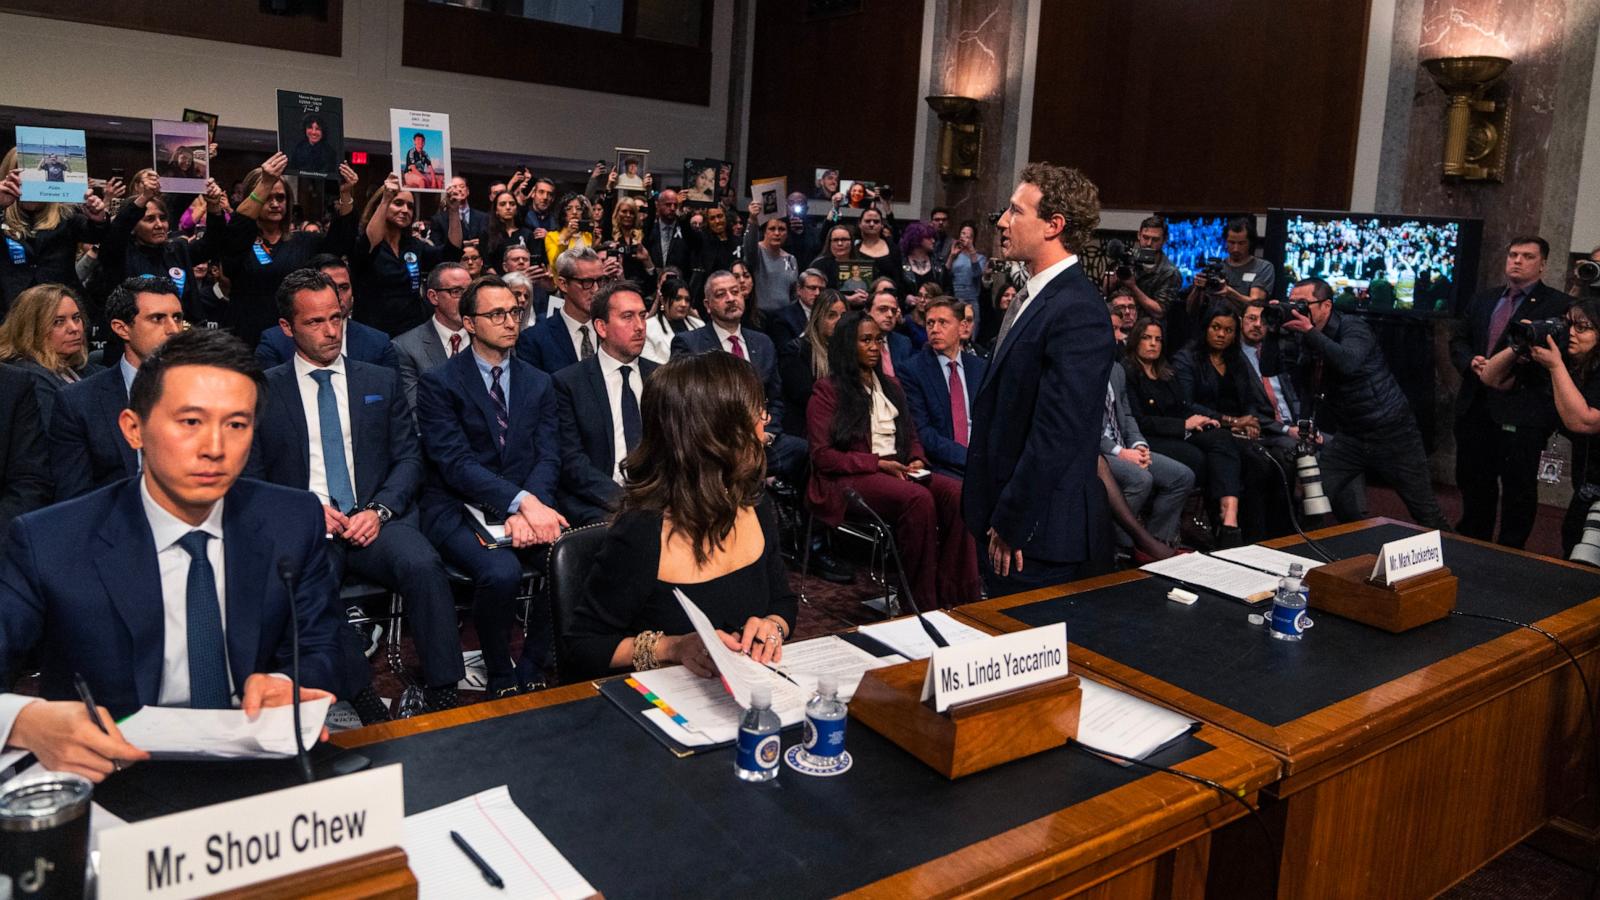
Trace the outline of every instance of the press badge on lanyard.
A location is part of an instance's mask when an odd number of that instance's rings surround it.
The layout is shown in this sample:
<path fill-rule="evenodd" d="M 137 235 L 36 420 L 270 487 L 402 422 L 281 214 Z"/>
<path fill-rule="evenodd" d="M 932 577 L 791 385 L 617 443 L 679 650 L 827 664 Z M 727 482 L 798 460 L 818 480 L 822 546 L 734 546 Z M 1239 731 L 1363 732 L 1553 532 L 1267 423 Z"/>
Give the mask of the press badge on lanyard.
<path fill-rule="evenodd" d="M 6 237 L 6 243 L 12 264 L 17 265 L 25 265 L 27 262 L 27 254 L 25 246 L 13 238 Z"/>
<path fill-rule="evenodd" d="M 272 262 L 272 257 L 266 246 L 259 238 L 252 246 L 256 260 L 261 266 L 269 266 Z"/>
<path fill-rule="evenodd" d="M 184 294 L 188 273 L 182 267 L 174 266 L 169 269 L 168 274 L 177 287 L 178 296 L 181 298 Z"/>
<path fill-rule="evenodd" d="M 415 293 L 420 289 L 420 276 L 417 253 L 408 251 L 404 254 L 403 258 L 409 277 L 411 290 Z"/>

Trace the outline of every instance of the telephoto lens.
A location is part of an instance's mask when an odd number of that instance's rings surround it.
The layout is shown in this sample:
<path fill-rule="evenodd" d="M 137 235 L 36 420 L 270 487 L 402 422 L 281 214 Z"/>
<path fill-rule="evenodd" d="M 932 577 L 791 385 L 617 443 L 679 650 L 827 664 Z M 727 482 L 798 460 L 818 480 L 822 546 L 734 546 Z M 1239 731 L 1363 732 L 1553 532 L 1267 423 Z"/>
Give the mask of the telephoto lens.
<path fill-rule="evenodd" d="M 1302 503 L 1303 513 L 1308 516 L 1324 515 L 1331 512 L 1331 504 L 1324 493 L 1319 464 L 1315 455 L 1308 452 L 1298 456 L 1296 462 L 1299 480 L 1303 490 Z"/>
<path fill-rule="evenodd" d="M 1573 548 L 1569 556 L 1569 560 L 1593 566 L 1600 567 L 1600 500 L 1596 500 L 1590 506 L 1585 519 L 1584 529 L 1579 541 Z"/>

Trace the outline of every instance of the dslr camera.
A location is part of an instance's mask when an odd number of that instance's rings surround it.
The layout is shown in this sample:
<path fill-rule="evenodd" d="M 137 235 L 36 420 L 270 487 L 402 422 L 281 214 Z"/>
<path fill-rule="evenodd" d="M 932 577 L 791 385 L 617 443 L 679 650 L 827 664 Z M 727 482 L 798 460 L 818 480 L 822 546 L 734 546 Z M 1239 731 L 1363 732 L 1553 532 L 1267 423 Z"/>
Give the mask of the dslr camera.
<path fill-rule="evenodd" d="M 1221 258 L 1208 258 L 1205 263 L 1196 273 L 1196 277 L 1204 277 L 1207 281 L 1205 289 L 1208 294 L 1221 294 L 1226 288 L 1226 272 Z"/>
<path fill-rule="evenodd" d="M 1569 326 L 1565 317 L 1554 317 L 1526 322 L 1513 322 L 1507 325 L 1505 333 L 1511 346 L 1519 357 L 1528 357 L 1532 348 L 1545 346 L 1547 339 L 1554 338 L 1557 348 L 1563 348 L 1567 341 Z"/>
<path fill-rule="evenodd" d="M 1271 331 L 1280 331 L 1290 312 L 1310 319 L 1310 311 L 1309 306 L 1305 301 L 1286 300 L 1278 303 L 1270 303 L 1262 309 L 1262 321 Z"/>
<path fill-rule="evenodd" d="M 1114 273 L 1117 281 L 1126 281 L 1150 270 L 1157 264 L 1157 251 L 1151 248 L 1139 247 L 1130 247 L 1119 239 L 1112 239 L 1106 242 L 1103 249 L 1107 259 L 1114 267 Z"/>

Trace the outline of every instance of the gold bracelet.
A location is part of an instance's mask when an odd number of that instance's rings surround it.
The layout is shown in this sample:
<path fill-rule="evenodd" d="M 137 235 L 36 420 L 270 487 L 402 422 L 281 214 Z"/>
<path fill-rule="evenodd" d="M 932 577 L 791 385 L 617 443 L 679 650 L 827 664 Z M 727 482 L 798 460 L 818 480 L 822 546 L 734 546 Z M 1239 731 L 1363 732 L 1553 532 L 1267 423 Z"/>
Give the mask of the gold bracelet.
<path fill-rule="evenodd" d="M 638 634 L 634 639 L 632 662 L 634 671 L 642 671 L 660 668 L 661 662 L 657 659 L 655 651 L 659 640 L 665 632 L 648 630 Z"/>

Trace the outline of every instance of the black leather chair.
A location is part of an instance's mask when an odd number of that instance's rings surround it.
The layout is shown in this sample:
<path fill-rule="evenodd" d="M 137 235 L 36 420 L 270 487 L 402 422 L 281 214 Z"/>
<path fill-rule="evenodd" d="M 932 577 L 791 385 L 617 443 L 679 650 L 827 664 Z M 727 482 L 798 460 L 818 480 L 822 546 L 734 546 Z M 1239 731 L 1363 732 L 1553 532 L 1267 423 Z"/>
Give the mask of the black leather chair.
<path fill-rule="evenodd" d="M 557 664 L 556 684 L 564 683 L 561 670 L 566 659 L 565 631 L 578 604 L 582 599 L 586 580 L 609 529 L 609 523 L 598 523 L 566 531 L 549 549 L 544 587 L 546 592 L 547 606 L 550 611 Z"/>

